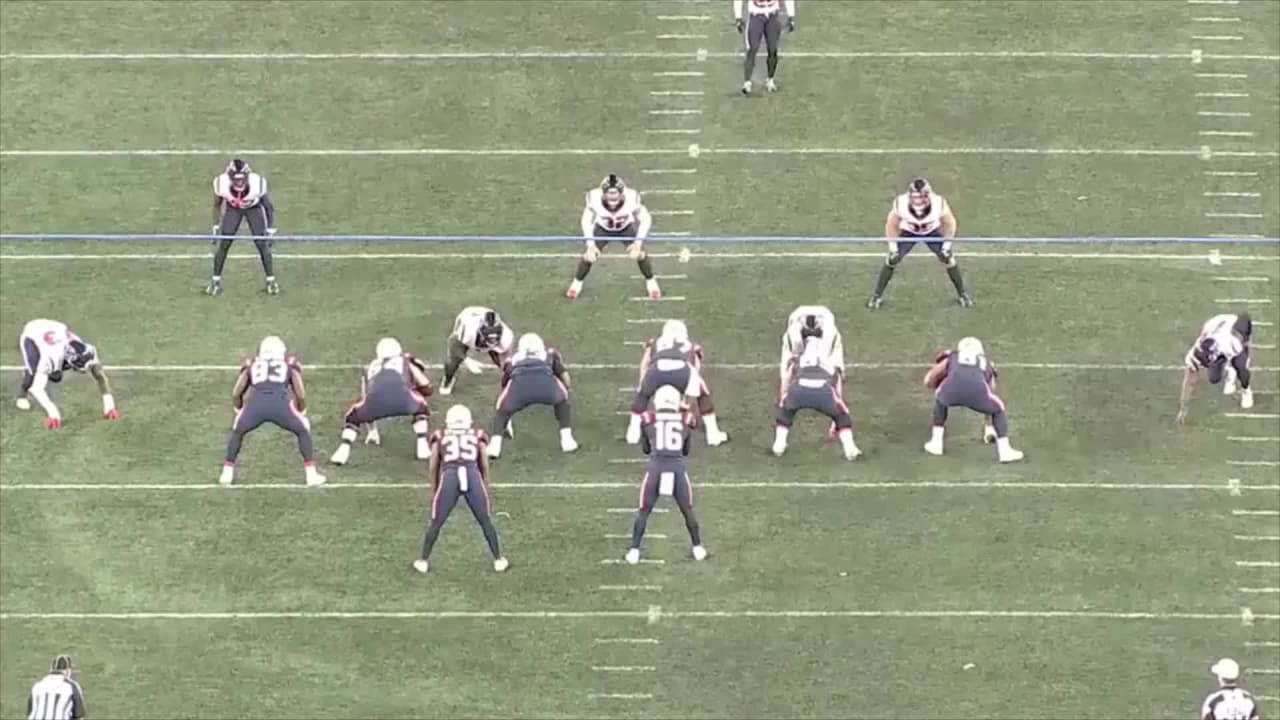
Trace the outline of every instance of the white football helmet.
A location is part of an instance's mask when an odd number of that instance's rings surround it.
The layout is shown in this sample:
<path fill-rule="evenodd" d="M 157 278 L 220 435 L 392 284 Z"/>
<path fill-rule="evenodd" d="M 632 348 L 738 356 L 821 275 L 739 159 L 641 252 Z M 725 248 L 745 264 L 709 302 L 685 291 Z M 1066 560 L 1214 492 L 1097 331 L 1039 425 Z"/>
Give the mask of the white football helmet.
<path fill-rule="evenodd" d="M 375 354 L 377 359 L 385 359 L 397 357 L 403 354 L 403 350 L 401 345 L 395 338 L 389 337 L 379 339 L 375 349 Z"/>
<path fill-rule="evenodd" d="M 258 357 L 268 359 L 284 359 L 287 353 L 287 349 L 283 340 L 279 337 L 274 335 L 265 337 L 261 340 L 258 351 Z"/>
<path fill-rule="evenodd" d="M 689 342 L 689 335 L 686 324 L 683 321 L 672 319 L 666 321 L 663 326 L 660 338 L 666 341 L 672 345 L 680 345 Z"/>
<path fill-rule="evenodd" d="M 974 337 L 970 336 L 961 339 L 957 344 L 956 351 L 958 358 L 974 361 L 979 357 L 985 356 L 985 351 L 981 341 Z"/>
<path fill-rule="evenodd" d="M 544 342 L 540 336 L 534 333 L 527 333 L 520 336 L 517 343 L 517 354 L 524 356 L 545 356 L 546 352 L 546 347 Z"/>
<path fill-rule="evenodd" d="M 470 410 L 466 406 L 460 405 L 454 405 L 448 409 L 445 419 L 445 424 L 448 429 L 455 430 L 465 430 L 472 428 L 472 415 Z"/>
<path fill-rule="evenodd" d="M 681 410 L 682 394 L 675 386 L 666 385 L 658 389 L 653 396 L 653 401 L 655 409 L 665 411 L 677 411 Z"/>

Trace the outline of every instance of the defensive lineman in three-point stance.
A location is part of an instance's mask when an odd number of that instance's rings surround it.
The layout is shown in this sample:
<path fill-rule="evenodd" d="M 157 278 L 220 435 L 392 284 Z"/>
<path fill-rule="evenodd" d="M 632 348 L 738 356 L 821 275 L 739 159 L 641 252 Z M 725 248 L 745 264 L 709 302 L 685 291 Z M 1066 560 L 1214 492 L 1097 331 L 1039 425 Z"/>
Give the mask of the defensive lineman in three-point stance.
<path fill-rule="evenodd" d="M 1206 321 L 1185 358 L 1185 370 L 1182 383 L 1179 412 L 1177 418 L 1179 424 L 1185 421 L 1188 405 L 1192 398 L 1200 370 L 1205 370 L 1211 385 L 1223 384 L 1224 395 L 1239 394 L 1240 409 L 1250 410 L 1254 404 L 1250 366 L 1250 345 L 1252 333 L 1252 319 L 1246 311 L 1238 314 L 1224 314 L 1215 316 Z"/>
<path fill-rule="evenodd" d="M 639 386 L 633 402 L 631 418 L 626 437 L 628 443 L 635 444 L 641 441 L 641 421 L 655 392 L 662 386 L 673 386 L 696 403 L 698 414 L 705 425 L 707 443 L 713 447 L 728 442 L 729 436 L 719 428 L 709 388 L 702 374 L 703 355 L 701 345 L 691 342 L 685 322 L 673 319 L 665 321 L 660 337 L 647 341 L 641 363 Z"/>
<path fill-rule="evenodd" d="M 233 484 L 235 465 L 245 436 L 264 423 L 273 424 L 295 435 L 303 462 L 306 484 L 311 487 L 322 485 L 326 478 L 315 469 L 313 440 L 310 430 L 310 424 L 305 415 L 306 399 L 299 362 L 288 354 L 284 341 L 277 336 L 268 336 L 262 340 L 256 357 L 243 363 L 232 393 L 233 406 L 236 411 L 228 441 L 224 463 L 219 481 L 224 487 Z"/>
<path fill-rule="evenodd" d="M 708 553 L 702 544 L 699 525 L 693 510 L 693 491 L 687 469 L 687 457 L 691 448 L 690 429 L 681 410 L 682 392 L 673 386 L 664 386 L 656 391 L 653 396 L 654 412 L 646 413 L 642 421 L 642 448 L 648 459 L 641 486 L 639 507 L 633 523 L 631 545 L 625 555 L 626 562 L 633 565 L 640 562 L 640 548 L 648 519 L 660 496 L 673 497 L 685 520 L 692 544 L 692 555 L 697 560 L 704 560 Z"/>
<path fill-rule="evenodd" d="M 442 395 L 451 395 L 459 367 L 466 367 L 471 374 L 481 374 L 483 366 L 467 355 L 472 351 L 487 352 L 495 367 L 501 369 L 516 337 L 513 331 L 502 319 L 497 312 L 487 307 L 472 306 L 463 309 L 457 316 L 448 340 L 447 357 L 444 369 L 444 379 L 440 391 Z"/>
<path fill-rule="evenodd" d="M 1008 436 L 1008 420 L 1003 400 L 995 393 L 997 372 L 994 364 L 987 359 L 983 345 L 977 338 L 967 337 L 960 340 L 954 349 L 942 352 L 924 378 L 925 386 L 935 389 L 931 437 L 924 447 L 929 454 L 941 456 L 944 451 L 945 426 L 950 407 L 965 407 L 986 416 L 987 420 L 984 430 L 984 442 L 995 440 L 998 460 L 1002 463 L 1016 462 L 1023 458 L 1023 453 L 1011 446 Z"/>
<path fill-rule="evenodd" d="M 225 172 L 216 176 L 213 181 L 213 234 L 219 238 L 213 261 L 213 272 L 205 294 L 217 295 L 222 292 L 221 280 L 226 258 L 242 221 L 247 222 L 259 254 L 266 280 L 266 291 L 270 294 L 278 294 L 280 289 L 274 274 L 271 236 L 276 235 L 275 211 L 267 192 L 266 178 L 253 171 L 244 160 L 237 158 L 231 161 Z"/>
<path fill-rule="evenodd" d="M 869 309 L 881 308 L 884 293 L 899 264 L 919 241 L 923 241 L 944 266 L 957 294 L 957 301 L 961 307 L 970 307 L 973 303 L 969 295 L 952 248 L 952 241 L 956 234 L 957 222 L 946 199 L 934 192 L 927 180 L 918 177 L 910 183 L 907 191 L 896 198 L 886 219 L 885 233 L 888 240 L 889 254 L 879 274 L 873 294 L 866 304 Z"/>
<path fill-rule="evenodd" d="M 515 352 L 504 366 L 501 392 L 496 405 L 496 412 L 487 451 L 489 458 L 500 458 L 504 434 L 511 436 L 511 420 L 516 414 L 533 405 L 552 406 L 560 431 L 560 445 L 563 452 L 570 453 L 579 449 L 571 428 L 571 407 L 569 399 L 570 376 L 559 353 L 555 348 L 547 347 L 539 335 L 528 332 L 519 338 Z"/>
<path fill-rule="evenodd" d="M 732 0 L 734 17 L 737 31 L 744 36 L 745 46 L 743 94 L 748 96 L 753 90 L 752 80 L 756 59 L 762 39 L 767 46 L 767 77 L 765 85 L 767 92 L 777 91 L 775 76 L 779 60 L 780 39 L 783 23 L 779 13 L 780 5 L 785 5 L 787 32 L 794 32 L 795 26 L 796 0 Z M 748 18 L 744 23 L 742 15 L 742 5 L 746 2 Z"/>
<path fill-rule="evenodd" d="M 379 340 L 375 348 L 375 359 L 369 363 L 361 377 L 361 398 L 346 411 L 340 444 L 329 460 L 337 466 L 348 463 L 352 444 L 357 439 L 359 427 L 368 425 L 365 444 L 380 444 L 380 434 L 375 422 L 388 417 L 411 417 L 413 429 L 417 437 L 416 456 L 419 460 L 427 460 L 429 455 L 428 432 L 429 409 L 427 401 L 432 389 L 425 364 L 413 355 L 404 351 L 398 340 L 389 337 Z"/>
<path fill-rule="evenodd" d="M 781 456 L 786 452 L 790 430 L 799 410 L 813 410 L 832 420 L 834 432 L 840 441 L 846 460 L 856 460 L 862 453 L 853 439 L 851 415 L 843 399 L 842 372 L 830 359 L 830 354 L 821 337 L 810 337 L 804 339 L 804 348 L 800 355 L 792 360 L 788 379 L 783 385 L 776 422 L 775 438 L 772 450 L 775 455 Z"/>
<path fill-rule="evenodd" d="M 496 529 L 492 522 L 489 496 L 487 491 L 490 475 L 485 449 L 488 439 L 483 431 L 473 427 L 471 411 L 464 406 L 456 405 L 448 409 L 445 418 L 445 428 L 434 433 L 431 438 L 432 451 L 428 463 L 428 474 L 434 486 L 429 526 L 424 538 L 421 554 L 412 566 L 419 572 L 428 573 L 431 552 L 448 517 L 460 498 L 465 500 L 481 529 L 487 543 L 495 571 L 504 572 L 510 564 L 501 553 Z"/>
<path fill-rule="evenodd" d="M 23 362 L 23 372 L 16 405 L 19 410 L 29 410 L 32 406 L 29 398 L 34 398 L 46 414 L 44 424 L 47 429 L 60 429 L 62 420 L 59 409 L 49 396 L 46 388 L 50 383 L 58 384 L 66 371 L 81 373 L 88 371 L 94 378 L 102 395 L 103 417 L 115 421 L 119 416 L 106 374 L 95 346 L 82 340 L 63 323 L 47 319 L 36 319 L 28 322 L 21 331 L 19 343 Z"/>
<path fill-rule="evenodd" d="M 632 259 L 636 260 L 650 298 L 659 299 L 661 291 L 645 246 L 652 223 L 652 217 L 643 203 L 639 192 L 628 187 L 617 173 L 610 173 L 599 186 L 586 194 L 586 205 L 580 220 L 584 241 L 584 249 L 565 297 L 572 299 L 581 295 L 584 280 L 599 257 L 601 250 L 613 239 L 621 239 Z"/>

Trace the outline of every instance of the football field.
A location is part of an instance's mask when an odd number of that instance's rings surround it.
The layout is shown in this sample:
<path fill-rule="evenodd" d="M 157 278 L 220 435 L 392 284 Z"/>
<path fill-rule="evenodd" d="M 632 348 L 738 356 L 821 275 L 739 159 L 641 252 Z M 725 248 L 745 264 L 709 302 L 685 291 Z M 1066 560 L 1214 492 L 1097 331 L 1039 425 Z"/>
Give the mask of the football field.
<path fill-rule="evenodd" d="M 76 657 L 92 718 L 943 718 L 1190 717 L 1210 685 L 1209 662 L 1237 658 L 1266 718 L 1280 714 L 1280 19 L 1280 1 L 883 3 L 800 0 L 796 32 L 785 36 L 776 94 L 741 95 L 741 45 L 724 2 L 460 0 L 449 2 L 0 3 L 0 535 L 0 718 L 23 717 L 25 692 L 57 652 Z M 493 501 L 509 572 L 495 575 L 467 509 L 454 511 L 424 577 L 413 572 L 430 497 L 408 422 L 382 424 L 383 447 L 355 446 L 349 467 L 323 466 L 329 485 L 305 489 L 292 435 L 266 428 L 247 437 L 234 489 L 217 486 L 237 366 L 266 334 L 280 334 L 304 365 L 317 455 L 329 456 L 376 340 L 391 334 L 438 369 L 454 315 L 466 305 L 494 306 L 517 332 L 539 332 L 570 363 L 578 453 L 562 455 L 550 411 L 525 412 L 494 471 Z M 708 560 L 696 564 L 674 503 L 651 518 L 641 566 L 623 565 L 643 457 L 623 440 L 642 344 L 666 318 L 682 318 L 707 351 L 708 379 L 729 444 L 709 449 L 698 435 L 690 461 Z M 847 464 L 817 417 L 800 420 L 785 458 L 772 457 L 779 337 L 798 304 L 829 305 L 844 332 L 855 437 L 867 456 Z M 981 337 L 996 364 L 1022 464 L 997 465 L 975 415 L 953 412 L 945 457 L 926 455 L 932 395 L 919 381 L 936 351 L 968 334 Z M 54 392 L 66 421 L 55 433 L 16 409 L 19 329 L 36 316 L 63 320 L 102 351 L 122 418 L 106 422 L 91 379 L 69 376 Z M 218 298 L 203 296 L 210 256 L 209 230 L 210 179 L 238 154 L 269 180 L 281 237 L 274 248 L 282 295 L 266 296 L 253 243 L 237 242 Z M 883 260 L 887 203 L 914 176 L 926 176 L 956 211 L 959 261 L 978 304 L 961 310 L 936 259 L 917 250 L 901 266 L 879 311 L 863 309 Z M 655 220 L 652 254 L 665 297 L 648 301 L 634 261 L 611 245 L 574 302 L 562 297 L 575 265 L 582 194 L 613 170 L 642 192 Z M 1254 409 L 1202 384 L 1185 427 L 1175 427 L 1182 358 L 1204 319 L 1247 309 L 1255 319 Z M 487 425 L 499 381 L 491 369 L 433 402 L 435 425 L 451 402 L 465 402 Z"/>

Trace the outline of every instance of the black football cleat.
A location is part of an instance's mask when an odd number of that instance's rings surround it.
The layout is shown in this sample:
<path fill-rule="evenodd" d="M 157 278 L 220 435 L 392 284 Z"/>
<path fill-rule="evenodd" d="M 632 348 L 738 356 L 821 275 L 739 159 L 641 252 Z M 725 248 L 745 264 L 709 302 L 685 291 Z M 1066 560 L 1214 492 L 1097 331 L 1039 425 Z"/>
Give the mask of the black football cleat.
<path fill-rule="evenodd" d="M 866 303 L 866 309 L 879 309 L 883 303 L 883 298 L 879 295 L 872 295 Z"/>
<path fill-rule="evenodd" d="M 267 294 L 272 295 L 278 295 L 280 292 L 280 287 L 278 283 L 275 279 L 269 279 L 266 284 L 266 290 Z"/>
<path fill-rule="evenodd" d="M 971 297 L 966 293 L 964 294 L 960 294 L 957 299 L 958 304 L 963 308 L 969 308 L 973 306 L 973 301 Z"/>
<path fill-rule="evenodd" d="M 222 294 L 222 287 L 220 281 L 212 278 L 204 291 L 205 294 L 211 296 L 216 296 Z"/>

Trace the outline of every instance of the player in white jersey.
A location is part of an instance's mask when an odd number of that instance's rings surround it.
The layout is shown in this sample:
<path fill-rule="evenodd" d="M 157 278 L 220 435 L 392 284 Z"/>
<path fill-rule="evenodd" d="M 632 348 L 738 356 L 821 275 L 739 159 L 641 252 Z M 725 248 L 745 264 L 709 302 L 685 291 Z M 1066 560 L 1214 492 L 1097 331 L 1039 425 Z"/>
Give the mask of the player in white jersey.
<path fill-rule="evenodd" d="M 398 340 L 389 337 L 380 339 L 375 347 L 375 358 L 366 367 L 361 377 L 361 398 L 350 406 L 345 415 L 340 445 L 330 458 L 331 463 L 342 466 L 348 462 L 352 443 L 357 439 L 360 426 L 368 427 L 365 444 L 380 445 L 380 435 L 376 423 L 380 419 L 395 417 L 410 417 L 417 440 L 416 456 L 421 461 L 429 458 L 428 429 L 429 409 L 427 399 L 432 390 L 425 364 L 412 354 L 405 352 Z"/>
<path fill-rule="evenodd" d="M 1213 665 L 1209 671 L 1217 678 L 1218 689 L 1208 695 L 1202 703 L 1199 717 L 1203 720 L 1259 720 L 1260 717 L 1256 700 L 1252 694 L 1238 685 L 1240 673 L 1240 668 L 1237 662 L 1228 658 L 1223 658 Z"/>
<path fill-rule="evenodd" d="M 581 229 L 585 242 L 584 249 L 566 297 L 573 299 L 581 294 L 584 280 L 599 257 L 601 249 L 614 238 L 621 239 L 632 259 L 636 260 L 650 298 L 657 299 L 662 295 L 646 250 L 646 242 L 652 223 L 652 217 L 643 203 L 639 192 L 627 187 L 619 175 L 612 173 L 602 181 L 600 187 L 589 191 L 581 218 Z"/>
<path fill-rule="evenodd" d="M 467 355 L 472 351 L 487 352 L 495 367 L 501 369 L 515 341 L 515 333 L 492 308 L 479 306 L 465 307 L 457 316 L 448 340 L 447 357 L 444 369 L 444 379 L 440 391 L 443 396 L 451 394 L 459 367 L 465 366 L 470 373 L 479 375 L 484 366 Z"/>
<path fill-rule="evenodd" d="M 119 416 L 96 346 L 82 340 L 63 323 L 47 319 L 34 319 L 25 324 L 20 335 L 20 349 L 23 359 L 23 373 L 16 405 L 20 410 L 29 410 L 32 406 L 29 398 L 34 398 L 46 413 L 45 428 L 59 429 L 62 419 L 59 409 L 48 395 L 47 388 L 50 383 L 59 383 L 66 371 L 89 372 L 95 380 L 102 395 L 103 414 L 106 419 L 116 420 Z"/>
<path fill-rule="evenodd" d="M 280 289 L 274 274 L 270 237 L 276 233 L 274 208 L 268 195 L 266 178 L 253 171 L 244 160 L 237 158 L 231 161 L 225 171 L 213 178 L 213 235 L 220 238 L 214 256 L 212 276 L 205 293 L 216 296 L 222 292 L 221 279 L 227 255 L 242 221 L 247 221 L 260 257 L 266 280 L 266 291 L 270 294 L 278 294 Z"/>
<path fill-rule="evenodd" d="M 824 306 L 806 306 L 798 306 L 789 316 L 786 331 L 783 336 L 780 364 L 780 382 L 783 389 L 791 376 L 793 362 L 803 351 L 809 338 L 814 338 L 821 343 L 828 364 L 832 366 L 838 374 L 844 375 L 845 367 L 842 339 L 833 314 L 830 309 Z"/>
<path fill-rule="evenodd" d="M 1239 392 L 1241 409 L 1252 409 L 1254 402 L 1249 364 L 1252 324 L 1250 316 L 1246 311 L 1238 314 L 1225 314 L 1214 316 L 1205 322 L 1194 343 L 1185 356 L 1185 370 L 1182 382 L 1179 412 L 1176 419 L 1179 424 L 1185 421 L 1189 402 L 1193 396 L 1200 369 L 1207 371 L 1209 382 L 1214 385 L 1223 384 L 1223 393 L 1230 396 Z"/>
<path fill-rule="evenodd" d="M 885 290 L 899 264 L 921 239 L 943 264 L 957 294 L 958 303 L 963 307 L 969 307 L 973 304 L 953 252 L 952 242 L 957 230 L 956 219 L 946 199 L 933 191 L 928 181 L 923 178 L 916 178 L 909 184 L 908 191 L 898 196 L 893 202 L 886 220 L 885 230 L 889 251 L 885 264 L 880 271 L 873 294 L 866 304 L 870 310 L 881 307 Z"/>
<path fill-rule="evenodd" d="M 762 38 L 767 46 L 767 69 L 766 90 L 770 92 L 776 91 L 775 76 L 779 60 L 778 53 L 783 22 L 779 11 L 785 8 L 787 32 L 793 32 L 795 28 L 796 0 L 732 0 L 733 12 L 737 31 L 744 36 L 745 49 L 744 68 L 744 80 L 741 91 L 745 95 L 749 95 L 753 89 L 752 78 L 756 59 Z M 744 23 L 743 10 L 744 3 L 747 9 L 748 18 Z"/>

